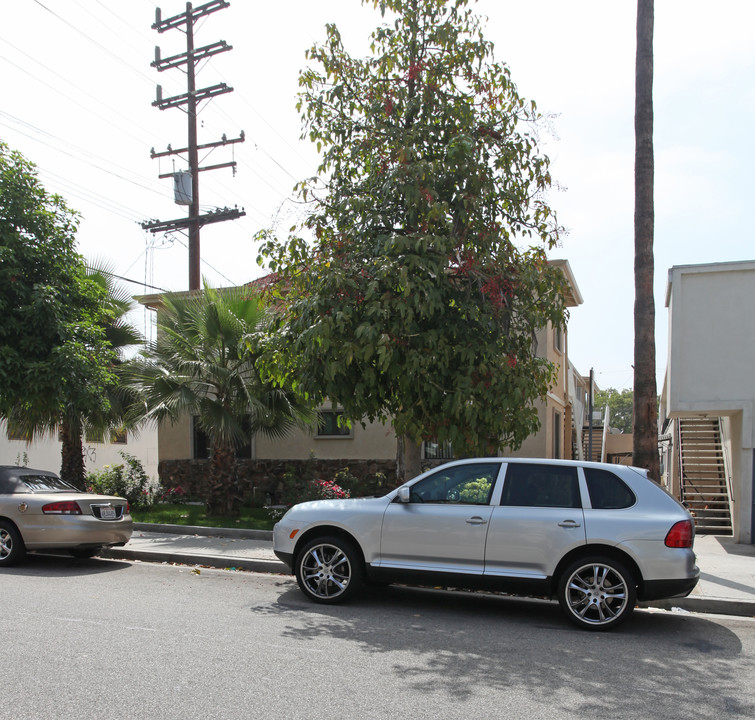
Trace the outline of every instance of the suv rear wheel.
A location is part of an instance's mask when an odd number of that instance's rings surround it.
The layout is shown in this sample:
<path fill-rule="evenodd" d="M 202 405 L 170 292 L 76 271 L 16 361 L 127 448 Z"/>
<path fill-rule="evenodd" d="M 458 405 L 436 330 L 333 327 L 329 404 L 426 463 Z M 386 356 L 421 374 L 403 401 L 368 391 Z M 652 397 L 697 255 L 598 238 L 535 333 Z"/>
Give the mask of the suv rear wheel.
<path fill-rule="evenodd" d="M 581 558 L 568 566 L 561 575 L 558 587 L 558 599 L 562 609 L 570 621 L 582 628 L 593 630 L 605 630 L 615 627 L 628 618 L 634 609 L 636 598 L 636 584 L 632 575 L 623 564 L 611 558 L 600 556 Z"/>

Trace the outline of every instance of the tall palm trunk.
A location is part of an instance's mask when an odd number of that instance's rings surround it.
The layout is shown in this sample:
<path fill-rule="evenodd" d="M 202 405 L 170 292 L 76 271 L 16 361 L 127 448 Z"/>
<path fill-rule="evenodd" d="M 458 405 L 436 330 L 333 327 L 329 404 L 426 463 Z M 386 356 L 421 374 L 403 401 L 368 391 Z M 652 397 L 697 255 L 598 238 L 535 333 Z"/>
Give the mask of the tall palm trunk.
<path fill-rule="evenodd" d="M 61 478 L 79 489 L 84 490 L 86 485 L 86 476 L 81 429 L 65 419 L 60 426 L 60 433 L 62 442 L 61 455 Z"/>
<path fill-rule="evenodd" d="M 635 129 L 636 142 L 635 159 L 635 298 L 634 317 L 635 333 L 634 356 L 634 403 L 633 464 L 647 469 L 651 478 L 660 480 L 659 457 L 657 447 L 657 397 L 656 370 L 653 242 L 654 238 L 654 165 L 653 140 L 653 48 L 654 0 L 638 0 L 637 29 Z"/>
<path fill-rule="evenodd" d="M 236 457 L 234 448 L 214 442 L 209 482 L 209 491 L 207 495 L 207 512 L 211 515 L 233 515 L 239 512 L 239 498 L 236 467 Z"/>

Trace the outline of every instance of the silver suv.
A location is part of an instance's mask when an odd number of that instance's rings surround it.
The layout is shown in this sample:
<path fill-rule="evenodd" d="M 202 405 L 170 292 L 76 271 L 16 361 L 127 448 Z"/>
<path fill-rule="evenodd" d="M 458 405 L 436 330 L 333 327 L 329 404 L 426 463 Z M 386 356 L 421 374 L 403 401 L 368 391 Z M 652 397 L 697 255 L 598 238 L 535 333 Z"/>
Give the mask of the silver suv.
<path fill-rule="evenodd" d="M 274 553 L 292 569 L 304 594 L 317 603 L 339 603 L 351 598 L 365 581 L 476 588 L 557 598 L 566 617 L 582 628 L 601 630 L 615 627 L 630 615 L 637 601 L 688 595 L 700 577 L 693 550 L 694 526 L 688 511 L 638 468 L 597 463 L 533 459 L 487 458 L 455 461 L 422 474 L 382 497 L 308 502 L 293 506 L 274 528 Z"/>

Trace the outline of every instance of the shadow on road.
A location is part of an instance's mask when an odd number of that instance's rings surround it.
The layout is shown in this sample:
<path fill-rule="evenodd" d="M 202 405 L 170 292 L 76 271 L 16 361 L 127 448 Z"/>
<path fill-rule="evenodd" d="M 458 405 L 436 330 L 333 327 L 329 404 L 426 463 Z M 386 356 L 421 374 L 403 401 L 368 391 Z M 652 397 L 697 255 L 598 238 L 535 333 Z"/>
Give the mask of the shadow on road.
<path fill-rule="evenodd" d="M 276 604 L 251 608 L 253 613 L 290 614 L 291 620 L 282 634 L 301 643 L 315 643 L 325 638 L 358 644 L 363 653 L 395 653 L 395 681 L 419 693 L 436 694 L 441 690 L 452 704 L 494 689 L 521 692 L 540 703 L 549 703 L 560 712 L 578 712 L 587 717 L 637 718 L 683 718 L 755 717 L 755 704 L 743 690 L 742 678 L 752 674 L 739 637 L 727 628 L 702 616 L 639 609 L 626 623 L 612 632 L 594 633 L 574 628 L 564 619 L 556 602 L 471 593 L 393 586 L 372 591 L 348 605 L 326 606 L 310 603 L 291 580 L 279 581 L 282 592 Z"/>
<path fill-rule="evenodd" d="M 37 576 L 42 575 L 60 577 L 65 577 L 75 575 L 90 575 L 106 573 L 130 568 L 132 564 L 128 562 L 96 558 L 90 559 L 76 559 L 66 553 L 48 553 L 44 554 L 29 552 L 22 564 L 6 568 L 0 572 L 0 576 L 4 575 L 27 576 L 32 575 Z"/>

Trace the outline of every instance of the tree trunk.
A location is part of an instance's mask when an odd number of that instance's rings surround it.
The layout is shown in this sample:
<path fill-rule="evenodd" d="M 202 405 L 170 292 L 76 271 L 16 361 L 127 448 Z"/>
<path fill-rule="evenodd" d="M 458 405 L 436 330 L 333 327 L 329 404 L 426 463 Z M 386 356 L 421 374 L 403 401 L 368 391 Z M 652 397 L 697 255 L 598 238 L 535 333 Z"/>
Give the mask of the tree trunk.
<path fill-rule="evenodd" d="M 654 0 L 638 0 L 636 71 L 635 138 L 635 298 L 634 317 L 635 331 L 634 354 L 634 396 L 633 465 L 647 469 L 650 477 L 656 481 L 660 479 L 658 447 L 655 329 L 654 282 L 654 164 L 653 141 L 653 46 Z"/>
<path fill-rule="evenodd" d="M 215 444 L 213 448 L 213 455 L 210 469 L 209 490 L 206 500 L 207 515 L 216 515 L 231 516 L 240 513 L 240 499 L 237 492 L 237 480 L 235 452 L 233 448 Z"/>
<path fill-rule="evenodd" d="M 61 455 L 61 478 L 81 490 L 86 490 L 86 472 L 84 460 L 81 430 L 71 427 L 70 423 L 64 420 L 59 428 L 62 442 Z"/>
<path fill-rule="evenodd" d="M 404 472 L 403 483 L 417 476 L 422 472 L 421 465 L 421 444 L 417 444 L 408 436 L 404 436 Z"/>

